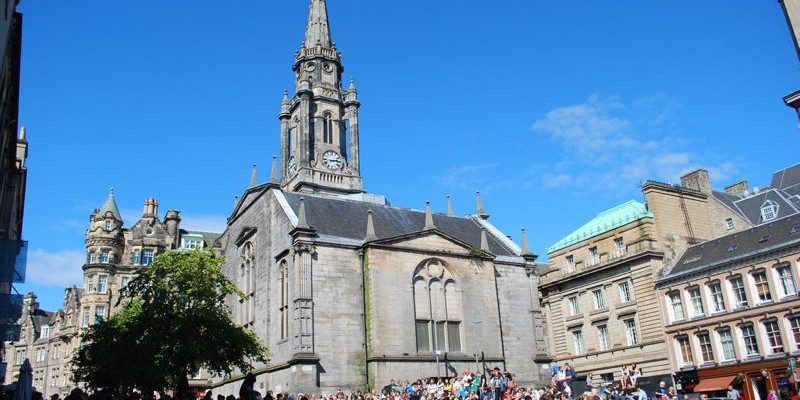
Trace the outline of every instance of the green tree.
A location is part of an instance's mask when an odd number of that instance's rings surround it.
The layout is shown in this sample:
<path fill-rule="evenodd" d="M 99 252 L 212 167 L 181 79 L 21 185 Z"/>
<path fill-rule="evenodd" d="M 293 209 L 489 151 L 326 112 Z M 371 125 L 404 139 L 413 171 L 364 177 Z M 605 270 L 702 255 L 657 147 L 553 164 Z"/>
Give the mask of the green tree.
<path fill-rule="evenodd" d="M 92 326 L 82 337 L 83 344 L 73 361 L 76 381 L 85 382 L 93 388 L 125 391 L 134 388 L 149 390 L 176 388 L 181 392 L 187 389 L 187 375 L 203 368 L 218 374 L 229 374 L 236 368 L 248 371 L 253 361 L 266 362 L 267 349 L 252 331 L 234 323 L 225 304 L 226 297 L 235 296 L 241 299 L 247 297 L 220 271 L 224 260 L 208 250 L 199 249 L 192 251 L 171 251 L 159 256 L 148 266 L 143 268 L 120 293 L 121 310 L 109 319 Z"/>

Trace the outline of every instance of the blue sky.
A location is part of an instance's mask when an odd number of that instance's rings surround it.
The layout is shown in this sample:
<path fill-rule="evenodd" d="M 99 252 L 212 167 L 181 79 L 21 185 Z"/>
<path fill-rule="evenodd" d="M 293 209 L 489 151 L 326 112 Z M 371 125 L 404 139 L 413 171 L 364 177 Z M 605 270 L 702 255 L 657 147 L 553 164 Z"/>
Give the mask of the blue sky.
<path fill-rule="evenodd" d="M 630 199 L 643 200 L 638 186 L 646 179 L 676 182 L 680 174 L 698 166 L 709 169 L 715 188 L 746 178 L 755 186 L 766 186 L 773 171 L 797 162 L 798 120 L 780 98 L 800 87 L 798 61 L 779 3 L 772 1 L 669 1 L 602 0 L 569 2 L 446 0 L 365 1 L 329 0 L 332 36 L 343 56 L 346 78 L 355 77 L 360 99 L 362 170 L 366 191 L 386 195 L 393 204 L 422 209 L 429 199 L 436 211 L 446 211 L 445 195 L 451 194 L 457 214 L 474 213 L 474 192 L 479 189 L 491 221 L 518 241 L 520 228 L 527 228 L 532 249 L 538 254 L 601 211 Z M 303 38 L 308 1 L 131 1 L 86 0 L 78 2 L 23 0 L 18 7 L 24 16 L 20 122 L 28 128 L 30 151 L 24 235 L 29 242 L 28 279 L 18 290 L 38 292 L 43 308 L 60 308 L 65 284 L 80 284 L 85 232 L 91 210 L 101 206 L 112 186 L 128 227 L 139 217 L 145 197 L 157 197 L 162 215 L 169 208 L 181 209 L 185 228 L 222 230 L 235 196 L 248 186 L 251 164 L 258 163 L 260 181 L 268 180 L 271 157 L 278 153 L 279 135 L 277 116 L 283 89 L 293 89 L 292 59 Z"/>

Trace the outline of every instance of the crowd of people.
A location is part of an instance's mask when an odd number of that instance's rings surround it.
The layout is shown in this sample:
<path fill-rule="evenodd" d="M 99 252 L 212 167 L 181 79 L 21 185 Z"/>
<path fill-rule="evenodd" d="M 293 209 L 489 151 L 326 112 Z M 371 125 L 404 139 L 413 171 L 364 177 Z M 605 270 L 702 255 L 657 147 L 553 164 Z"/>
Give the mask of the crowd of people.
<path fill-rule="evenodd" d="M 243 380 L 238 395 L 214 395 L 210 389 L 201 397 L 191 393 L 178 394 L 173 397 L 163 392 L 157 398 L 136 393 L 121 397 L 98 391 L 90 395 L 77 388 L 62 400 L 569 400 L 680 400 L 674 387 L 669 387 L 663 382 L 650 394 L 637 383 L 642 374 L 636 364 L 621 367 L 620 379 L 612 382 L 596 380 L 591 372 L 582 377 L 568 364 L 560 365 L 553 365 L 551 381 L 542 387 L 522 386 L 510 372 L 494 368 L 485 374 L 467 369 L 462 374 L 454 373 L 449 377 L 399 381 L 392 380 L 384 386 L 370 391 L 357 390 L 346 392 L 341 391 L 331 395 L 278 393 L 269 390 L 263 395 L 254 388 L 256 377 L 249 373 Z M 729 387 L 728 400 L 743 400 L 733 387 Z M 41 392 L 34 392 L 32 400 L 43 400 Z M 61 400 L 58 395 L 52 395 L 49 400 Z M 687 395 L 683 395 L 681 400 L 688 400 Z M 0 400 L 4 400 L 0 392 Z"/>

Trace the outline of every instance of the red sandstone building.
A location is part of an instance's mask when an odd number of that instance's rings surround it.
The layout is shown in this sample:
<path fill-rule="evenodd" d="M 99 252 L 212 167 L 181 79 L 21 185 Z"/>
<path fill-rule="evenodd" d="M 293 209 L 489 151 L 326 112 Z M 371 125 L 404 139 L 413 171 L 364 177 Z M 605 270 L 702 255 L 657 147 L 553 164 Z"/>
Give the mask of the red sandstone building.
<path fill-rule="evenodd" d="M 798 263 L 800 259 L 800 216 L 794 215 L 690 247 L 684 252 L 664 275 L 655 281 L 664 317 L 668 352 L 679 390 L 686 393 L 699 392 L 725 397 L 728 385 L 732 385 L 742 393 L 747 400 L 765 400 L 770 389 L 786 396 L 796 385 L 790 360 L 800 356 L 800 298 L 797 291 L 800 286 Z"/>

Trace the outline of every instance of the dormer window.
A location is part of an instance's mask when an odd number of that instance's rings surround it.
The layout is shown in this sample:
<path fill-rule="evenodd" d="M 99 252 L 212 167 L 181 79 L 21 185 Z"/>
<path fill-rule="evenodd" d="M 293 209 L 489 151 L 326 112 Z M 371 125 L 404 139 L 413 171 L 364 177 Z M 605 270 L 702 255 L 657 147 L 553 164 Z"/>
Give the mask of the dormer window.
<path fill-rule="evenodd" d="M 112 222 L 110 220 L 106 220 L 105 223 L 105 231 L 110 232 L 112 228 Z"/>
<path fill-rule="evenodd" d="M 46 325 L 41 327 L 41 333 L 40 338 L 49 338 L 50 334 L 50 326 L 49 326 Z"/>
<path fill-rule="evenodd" d="M 774 202 L 768 199 L 761 207 L 761 217 L 763 222 L 769 221 L 774 219 L 777 217 L 778 209 L 778 205 Z"/>

